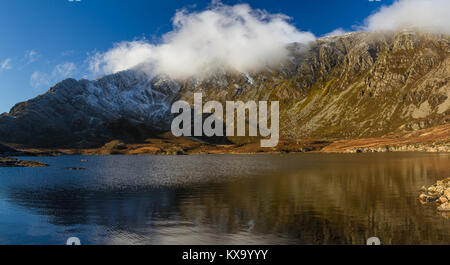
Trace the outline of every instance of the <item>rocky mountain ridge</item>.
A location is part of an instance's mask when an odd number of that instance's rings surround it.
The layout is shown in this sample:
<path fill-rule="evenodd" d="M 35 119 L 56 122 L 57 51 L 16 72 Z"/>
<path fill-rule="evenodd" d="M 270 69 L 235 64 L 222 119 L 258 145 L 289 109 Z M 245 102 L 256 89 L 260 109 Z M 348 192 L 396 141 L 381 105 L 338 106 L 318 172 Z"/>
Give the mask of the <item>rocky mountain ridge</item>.
<path fill-rule="evenodd" d="M 227 100 L 280 100 L 280 137 L 287 139 L 355 139 L 369 137 L 380 137 L 397 133 L 405 133 L 449 123 L 450 109 L 450 36 L 409 31 L 379 33 L 356 32 L 334 37 L 322 38 L 308 45 L 296 44 L 289 45 L 290 59 L 280 65 L 269 67 L 257 72 L 241 73 L 229 72 L 215 73 L 206 78 L 192 78 L 185 80 L 174 80 L 161 76 L 151 76 L 137 70 L 131 70 L 103 77 L 94 81 L 66 79 L 39 97 L 16 105 L 10 112 L 0 116 L 0 142 L 15 143 L 33 146 L 60 147 L 65 146 L 88 147 L 101 145 L 114 139 L 129 141 L 139 141 L 168 130 L 173 117 L 170 113 L 170 106 L 175 100 L 182 99 L 192 102 L 194 92 L 203 92 L 205 101 L 214 100 L 223 102 Z"/>

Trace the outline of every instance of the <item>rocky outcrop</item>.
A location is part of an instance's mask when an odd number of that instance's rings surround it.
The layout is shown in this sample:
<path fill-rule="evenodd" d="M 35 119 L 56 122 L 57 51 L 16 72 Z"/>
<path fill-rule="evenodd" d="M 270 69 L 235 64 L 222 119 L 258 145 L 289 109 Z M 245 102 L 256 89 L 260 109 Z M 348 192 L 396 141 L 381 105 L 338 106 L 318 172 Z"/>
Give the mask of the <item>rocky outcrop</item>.
<path fill-rule="evenodd" d="M 20 159 L 5 157 L 0 157 L 0 167 L 47 167 L 48 165 L 43 163 L 32 161 L 20 160 Z"/>
<path fill-rule="evenodd" d="M 450 178 L 448 178 L 443 180 L 437 181 L 437 183 L 427 188 L 423 186 L 421 190 L 422 192 L 419 198 L 420 202 L 424 204 L 431 203 L 438 205 L 437 210 L 441 212 L 450 213 Z"/>
<path fill-rule="evenodd" d="M 100 154 L 111 155 L 118 154 L 122 154 L 122 151 L 126 149 L 128 149 L 127 148 L 126 144 L 119 140 L 114 140 L 104 145 L 101 149 Z"/>
<path fill-rule="evenodd" d="M 163 140 L 162 137 L 158 139 L 147 139 L 147 142 L 152 141 L 158 142 L 155 144 L 150 144 L 152 143 L 134 145 L 126 144 L 119 140 L 115 140 L 108 143 L 99 149 L 91 149 L 88 154 L 114 155 L 136 154 L 157 155 L 185 155 L 185 150 L 175 141 L 171 141 L 168 139 Z M 192 142 L 186 139 L 185 144 Z"/>
<path fill-rule="evenodd" d="M 0 141 L 34 146 L 65 147 L 99 147 L 115 139 L 127 142 L 137 142 L 168 130 L 173 117 L 170 113 L 170 104 L 179 98 L 192 102 L 194 92 L 203 92 L 205 101 L 212 100 L 223 102 L 230 100 L 280 100 L 280 132 L 283 139 L 323 139 L 328 140 L 379 137 L 395 133 L 406 133 L 448 124 L 450 115 L 450 36 L 407 31 L 397 32 L 377 33 L 357 32 L 335 37 L 322 38 L 309 45 L 293 44 L 289 45 L 290 59 L 282 64 L 266 68 L 262 71 L 245 73 L 227 72 L 215 73 L 206 78 L 193 77 L 186 80 L 172 80 L 163 76 L 150 76 L 137 70 L 121 72 L 92 81 L 68 79 L 51 88 L 47 93 L 29 101 L 17 104 L 9 113 L 0 116 Z"/>

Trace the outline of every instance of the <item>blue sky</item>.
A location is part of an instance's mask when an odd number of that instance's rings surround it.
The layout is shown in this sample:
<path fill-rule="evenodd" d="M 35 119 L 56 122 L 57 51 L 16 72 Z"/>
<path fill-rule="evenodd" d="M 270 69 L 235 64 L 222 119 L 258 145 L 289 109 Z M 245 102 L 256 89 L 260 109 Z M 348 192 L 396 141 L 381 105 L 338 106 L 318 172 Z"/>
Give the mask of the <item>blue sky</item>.
<path fill-rule="evenodd" d="M 81 2 L 70 2 L 66 0 L 0 0 L 0 113 L 8 111 L 14 104 L 34 97 L 45 92 L 54 84 L 67 77 L 81 78 L 90 76 L 86 59 L 97 51 L 105 51 L 111 48 L 113 44 L 122 41 L 131 41 L 137 38 L 144 38 L 157 41 L 159 37 L 172 29 L 171 19 L 178 9 L 201 10 L 207 7 L 210 1 L 178 0 L 153 1 L 135 0 L 81 0 Z M 339 28 L 352 30 L 352 26 L 362 24 L 364 19 L 384 5 L 391 5 L 393 0 L 372 1 L 366 0 L 314 0 L 279 0 L 275 1 L 265 0 L 251 0 L 247 1 L 221 1 L 226 4 L 248 3 L 253 8 L 264 9 L 271 13 L 282 13 L 293 18 L 290 22 L 303 31 L 310 31 L 318 37 Z"/>

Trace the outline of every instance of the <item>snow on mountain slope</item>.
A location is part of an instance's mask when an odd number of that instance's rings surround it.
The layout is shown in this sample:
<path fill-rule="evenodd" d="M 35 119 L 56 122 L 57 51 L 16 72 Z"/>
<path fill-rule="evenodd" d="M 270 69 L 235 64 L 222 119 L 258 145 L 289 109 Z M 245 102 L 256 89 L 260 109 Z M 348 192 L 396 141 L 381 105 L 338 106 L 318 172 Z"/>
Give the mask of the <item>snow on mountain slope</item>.
<path fill-rule="evenodd" d="M 79 143 L 83 146 L 109 140 L 118 137 L 136 140 L 156 132 L 165 130 L 169 127 L 170 106 L 179 89 L 178 85 L 172 81 L 160 77 L 152 78 L 144 73 L 136 71 L 125 71 L 115 74 L 106 76 L 94 81 L 67 79 L 54 86 L 46 93 L 34 99 L 18 104 L 12 108 L 10 113 L 0 116 L 0 137 L 10 142 L 15 142 L 24 144 L 50 146 L 55 145 L 70 146 L 74 143 Z"/>

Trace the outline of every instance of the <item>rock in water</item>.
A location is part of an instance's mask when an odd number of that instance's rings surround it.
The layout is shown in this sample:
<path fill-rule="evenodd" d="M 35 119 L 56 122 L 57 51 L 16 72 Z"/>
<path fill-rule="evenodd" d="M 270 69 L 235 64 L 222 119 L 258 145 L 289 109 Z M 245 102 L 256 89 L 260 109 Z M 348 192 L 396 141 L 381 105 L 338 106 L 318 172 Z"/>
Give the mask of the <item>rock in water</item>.
<path fill-rule="evenodd" d="M 86 168 L 78 167 L 71 167 L 66 169 L 69 169 L 67 170 L 75 171 L 86 170 Z"/>
<path fill-rule="evenodd" d="M 437 210 L 441 212 L 450 212 L 450 178 L 448 178 L 443 180 L 437 181 L 437 183 L 427 189 L 425 189 L 425 193 L 420 194 L 419 199 L 421 203 L 425 204 L 430 203 L 434 203 L 438 205 Z M 423 190 L 424 186 L 421 190 Z"/>
<path fill-rule="evenodd" d="M 450 212 L 450 203 L 448 202 L 441 204 L 437 209 L 438 211 L 445 212 Z"/>
<path fill-rule="evenodd" d="M 20 159 L 5 157 L 0 157 L 0 167 L 47 167 L 48 165 L 43 163 L 32 161 L 20 160 Z"/>

